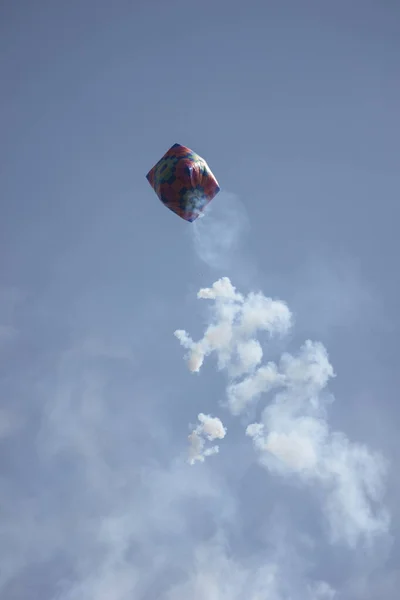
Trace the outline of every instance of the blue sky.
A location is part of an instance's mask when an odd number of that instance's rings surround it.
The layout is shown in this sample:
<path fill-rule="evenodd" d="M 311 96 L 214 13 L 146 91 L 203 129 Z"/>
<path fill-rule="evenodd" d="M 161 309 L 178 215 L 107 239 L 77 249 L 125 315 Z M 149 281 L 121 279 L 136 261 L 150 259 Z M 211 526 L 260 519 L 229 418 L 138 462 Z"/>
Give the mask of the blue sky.
<path fill-rule="evenodd" d="M 0 190 L 0 596 L 8 600 L 179 600 L 190 597 L 196 600 L 396 600 L 400 584 L 399 513 L 400 484 L 396 466 L 400 458 L 397 342 L 400 330 L 398 259 L 400 92 L 400 14 L 397 2 L 222 1 L 52 2 L 1 3 L 0 12 L 1 131 Z M 191 226 L 162 207 L 144 175 L 175 141 L 190 147 L 206 159 L 223 188 L 204 218 Z M 188 465 L 189 435 L 197 426 L 193 440 L 205 440 L 203 450 L 218 444 L 220 452 Z M 205 358 L 198 373 L 191 373 L 184 361 L 192 356 Z"/>

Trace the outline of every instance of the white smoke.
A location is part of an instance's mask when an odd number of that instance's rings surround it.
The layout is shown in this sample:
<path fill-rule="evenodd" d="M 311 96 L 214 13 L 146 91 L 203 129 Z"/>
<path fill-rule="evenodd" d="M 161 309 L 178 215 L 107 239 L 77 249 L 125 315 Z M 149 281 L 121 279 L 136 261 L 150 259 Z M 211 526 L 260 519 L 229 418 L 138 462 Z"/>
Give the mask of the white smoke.
<path fill-rule="evenodd" d="M 288 333 L 291 323 L 291 315 L 289 310 L 283 302 L 273 300 L 265 297 L 260 293 L 251 293 L 246 297 L 236 292 L 229 279 L 224 277 L 214 283 L 211 288 L 200 289 L 197 295 L 199 299 L 215 300 L 213 318 L 202 339 L 195 343 L 185 330 L 176 330 L 174 334 L 188 351 L 187 357 L 189 369 L 193 372 L 199 372 L 205 357 L 213 352 L 217 355 L 219 369 L 227 369 L 230 375 L 237 377 L 242 374 L 252 372 L 262 359 L 263 354 L 261 345 L 253 336 L 259 330 L 264 330 L 271 335 Z"/>
<path fill-rule="evenodd" d="M 221 191 L 216 198 L 208 204 L 205 210 L 201 215 L 192 225 L 190 232 L 193 237 L 194 248 L 198 257 L 209 266 L 213 268 L 227 268 L 233 260 L 237 264 L 237 251 L 244 232 L 248 226 L 248 219 L 244 207 L 238 198 L 233 194 Z"/>
<path fill-rule="evenodd" d="M 237 560 L 227 551 L 223 543 L 215 543 L 201 544 L 196 547 L 194 565 L 190 572 L 187 580 L 173 587 L 167 596 L 168 600 L 185 600 L 189 598 L 195 600 L 333 600 L 336 596 L 335 590 L 324 581 L 309 583 L 300 579 L 296 581 L 296 576 L 293 572 L 293 564 L 288 565 L 289 560 L 269 560 L 264 558 L 251 566 L 244 561 Z"/>
<path fill-rule="evenodd" d="M 226 434 L 226 430 L 219 418 L 199 413 L 198 418 L 200 423 L 192 432 L 188 437 L 190 442 L 189 459 L 189 463 L 193 464 L 197 461 L 204 462 L 205 457 L 218 453 L 219 449 L 218 444 L 205 449 L 206 440 L 213 441 L 217 439 L 223 439 Z"/>
<path fill-rule="evenodd" d="M 285 560 L 277 561 L 263 559 L 260 563 L 250 566 L 243 561 L 235 560 L 223 546 L 215 543 L 199 545 L 195 550 L 196 560 L 187 580 L 175 586 L 167 596 L 168 600 L 185 600 L 189 598 L 195 600 L 318 600 L 333 600 L 336 596 L 335 592 L 325 581 L 319 581 L 312 583 L 306 583 L 301 580 L 295 586 L 290 579 L 296 580 L 296 576 L 288 577 L 286 569 L 290 570 Z"/>
<path fill-rule="evenodd" d="M 233 415 L 240 415 L 265 394 L 275 394 L 264 408 L 260 422 L 249 424 L 245 432 L 252 440 L 260 463 L 272 473 L 286 477 L 293 477 L 312 486 L 323 499 L 323 505 L 330 527 L 332 539 L 343 540 L 353 546 L 362 535 L 369 539 L 374 535 L 386 531 L 388 527 L 388 516 L 382 504 L 386 466 L 383 458 L 363 445 L 350 442 L 344 433 L 331 431 L 327 421 L 327 408 L 333 397 L 326 392 L 326 386 L 334 374 L 326 349 L 321 343 L 307 340 L 296 356 L 285 352 L 277 363 L 270 361 L 262 365 L 263 349 L 257 337 L 258 332 L 265 332 L 270 336 L 288 334 L 292 324 L 292 314 L 284 302 L 266 297 L 260 292 L 243 295 L 238 293 L 228 278 L 224 277 L 213 284 L 211 288 L 200 289 L 198 298 L 214 301 L 210 322 L 202 338 L 195 343 L 185 330 L 176 330 L 175 335 L 186 349 L 188 366 L 192 372 L 199 372 L 206 357 L 214 352 L 217 358 L 218 369 L 226 371 L 228 379 L 227 392 L 228 407 Z M 194 452 L 202 456 L 203 447 L 195 435 Z"/>

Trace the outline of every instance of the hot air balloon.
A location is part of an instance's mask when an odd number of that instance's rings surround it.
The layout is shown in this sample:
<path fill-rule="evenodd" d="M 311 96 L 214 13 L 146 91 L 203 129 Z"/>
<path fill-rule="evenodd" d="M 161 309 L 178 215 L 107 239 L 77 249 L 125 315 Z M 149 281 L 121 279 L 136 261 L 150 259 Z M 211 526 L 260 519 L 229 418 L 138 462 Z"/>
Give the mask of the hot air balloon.
<path fill-rule="evenodd" d="M 188 148 L 177 143 L 171 147 L 149 172 L 146 176 L 150 184 L 163 204 L 168 208 L 186 221 L 192 222 L 200 216 L 209 202 L 215 197 L 220 190 L 218 182 L 204 159 Z"/>

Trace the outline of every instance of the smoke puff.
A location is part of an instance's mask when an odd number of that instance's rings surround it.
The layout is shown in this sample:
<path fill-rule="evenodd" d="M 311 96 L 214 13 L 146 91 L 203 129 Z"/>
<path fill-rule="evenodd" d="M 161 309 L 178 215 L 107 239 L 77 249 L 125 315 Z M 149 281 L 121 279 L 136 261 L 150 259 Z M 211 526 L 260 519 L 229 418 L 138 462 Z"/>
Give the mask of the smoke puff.
<path fill-rule="evenodd" d="M 204 462 L 205 457 L 218 453 L 219 447 L 216 445 L 205 449 L 206 440 L 211 441 L 224 438 L 226 434 L 226 430 L 223 424 L 219 418 L 201 413 L 198 416 L 199 425 L 194 429 L 188 437 L 190 442 L 189 457 L 189 463 L 193 464 L 197 461 Z"/>
<path fill-rule="evenodd" d="M 284 302 L 266 297 L 260 292 L 252 292 L 246 295 L 239 293 L 226 276 L 215 282 L 210 288 L 203 288 L 198 293 L 198 298 L 213 301 L 210 322 L 202 338 L 195 343 L 185 330 L 176 330 L 175 335 L 186 350 L 189 369 L 193 372 L 199 372 L 206 356 L 216 354 L 218 369 L 226 372 L 228 381 L 226 391 L 228 408 L 233 416 L 243 413 L 268 394 L 269 402 L 264 405 L 260 422 L 247 425 L 246 434 L 252 441 L 260 463 L 273 474 L 282 476 L 289 481 L 295 478 L 317 491 L 322 500 L 322 507 L 329 523 L 332 539 L 355 545 L 362 536 L 369 539 L 373 536 L 387 531 L 390 517 L 382 504 L 386 466 L 384 459 L 361 444 L 351 443 L 343 433 L 330 430 L 327 420 L 327 408 L 333 397 L 326 392 L 326 387 L 335 374 L 325 347 L 319 342 L 307 340 L 296 355 L 285 352 L 278 361 L 262 364 L 263 348 L 256 335 L 263 332 L 269 337 L 286 335 L 292 326 L 292 314 Z M 200 425 L 191 433 L 191 461 L 204 460 L 205 456 L 218 451 L 218 446 L 205 449 L 206 440 L 222 439 L 227 431 L 219 420 L 199 414 Z"/>

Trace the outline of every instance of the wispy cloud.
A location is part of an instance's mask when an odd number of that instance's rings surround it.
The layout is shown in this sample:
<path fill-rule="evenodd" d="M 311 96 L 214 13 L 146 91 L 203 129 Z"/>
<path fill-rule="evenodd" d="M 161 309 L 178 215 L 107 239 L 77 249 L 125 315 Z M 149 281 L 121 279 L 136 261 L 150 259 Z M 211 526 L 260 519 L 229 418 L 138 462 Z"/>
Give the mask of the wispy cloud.
<path fill-rule="evenodd" d="M 0 525 L 1 542 L 0 547 L 0 596 L 25 599 L 36 597 L 70 600 L 126 600 L 133 597 L 148 600 L 153 597 L 165 598 L 185 565 L 189 566 L 196 537 L 192 530 L 199 502 L 203 515 L 217 514 L 221 520 L 229 516 L 231 500 L 223 482 L 208 471 L 196 474 L 176 453 L 171 439 L 165 452 L 158 434 L 164 427 L 158 412 L 146 414 L 144 410 L 145 399 L 121 403 L 112 390 L 122 382 L 114 379 L 115 360 L 119 361 L 119 379 L 130 376 L 132 364 L 112 346 L 108 350 L 105 343 L 96 344 L 95 349 L 84 341 L 62 353 L 56 378 L 41 384 L 41 417 L 28 467 L 34 475 L 30 499 L 21 500 L 15 487 L 9 489 L 1 479 L 3 518 Z M 226 435 L 222 423 L 217 419 L 201 414 L 197 433 L 201 439 L 218 439 Z M 41 588 L 41 579 L 47 588 Z M 131 390 L 134 400 L 136 392 Z"/>
<path fill-rule="evenodd" d="M 230 556 L 227 546 L 219 541 L 215 540 L 195 548 L 193 566 L 188 577 L 173 588 L 167 595 L 167 600 L 183 600 L 188 597 L 198 600 L 208 599 L 213 600 L 260 600 L 266 598 L 270 600 L 283 600 L 287 598 L 291 600 L 333 600 L 336 595 L 335 590 L 327 583 L 323 581 L 311 581 L 292 564 L 272 554 L 263 560 L 253 561 L 249 564 L 241 562 Z M 288 555 L 292 554 L 293 550 L 288 548 Z"/>

